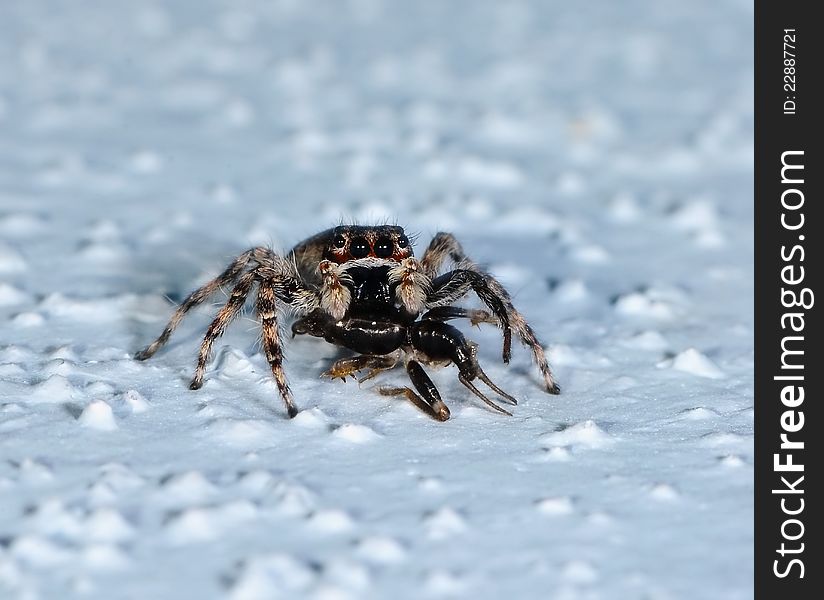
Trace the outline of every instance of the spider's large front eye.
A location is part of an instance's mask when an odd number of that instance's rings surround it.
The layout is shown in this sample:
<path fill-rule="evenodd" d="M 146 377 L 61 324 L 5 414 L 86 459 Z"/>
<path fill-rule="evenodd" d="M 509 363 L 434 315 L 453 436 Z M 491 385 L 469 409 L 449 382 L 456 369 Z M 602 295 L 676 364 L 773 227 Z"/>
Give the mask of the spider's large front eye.
<path fill-rule="evenodd" d="M 352 257 L 356 259 L 363 258 L 369 255 L 370 251 L 370 246 L 366 239 L 361 237 L 359 237 L 352 240 L 350 248 L 350 253 Z"/>
<path fill-rule="evenodd" d="M 386 237 L 380 237 L 376 242 L 374 248 L 375 255 L 380 258 L 387 258 L 392 256 L 394 252 L 393 242 L 390 238 Z"/>
<path fill-rule="evenodd" d="M 344 247 L 345 247 L 346 241 L 346 239 L 341 235 L 339 235 L 334 238 L 333 243 L 334 247 L 340 249 Z"/>

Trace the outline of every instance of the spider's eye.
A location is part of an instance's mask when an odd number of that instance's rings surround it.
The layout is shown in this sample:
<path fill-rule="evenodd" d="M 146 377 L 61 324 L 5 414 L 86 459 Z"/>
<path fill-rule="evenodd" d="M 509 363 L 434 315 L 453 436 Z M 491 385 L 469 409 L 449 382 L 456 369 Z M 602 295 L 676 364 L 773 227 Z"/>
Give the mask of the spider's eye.
<path fill-rule="evenodd" d="M 392 256 L 394 252 L 393 244 L 391 239 L 387 237 L 380 237 L 376 242 L 374 248 L 375 255 L 380 258 L 387 258 Z"/>
<path fill-rule="evenodd" d="M 334 238 L 333 243 L 334 247 L 339 249 L 344 247 L 346 243 L 346 239 L 341 235 L 339 235 Z"/>
<path fill-rule="evenodd" d="M 366 239 L 361 237 L 357 237 L 351 241 L 350 249 L 350 253 L 352 257 L 356 259 L 363 258 L 369 255 L 370 251 L 370 246 Z"/>
<path fill-rule="evenodd" d="M 398 242 L 398 246 L 403 249 L 404 248 L 405 248 L 409 245 L 409 241 L 407 237 L 403 235 L 399 238 Z"/>

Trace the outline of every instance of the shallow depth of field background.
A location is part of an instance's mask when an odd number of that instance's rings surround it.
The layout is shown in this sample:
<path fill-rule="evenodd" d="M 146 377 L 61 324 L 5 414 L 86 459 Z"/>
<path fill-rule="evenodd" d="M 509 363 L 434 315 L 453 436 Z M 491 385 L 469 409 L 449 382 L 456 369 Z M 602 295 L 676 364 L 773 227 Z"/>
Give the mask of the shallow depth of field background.
<path fill-rule="evenodd" d="M 0 4 L 0 598 L 43 598 L 303 598 L 734 599 L 751 597 L 753 520 L 752 109 L 752 6 L 744 1 L 459 2 L 236 0 L 30 2 Z M 374 386 L 406 384 L 402 368 L 362 385 L 319 379 L 338 352 L 318 339 L 289 340 L 287 370 L 301 414 L 288 421 L 259 347 L 253 310 L 236 322 L 219 345 L 202 391 L 188 391 L 197 345 L 223 296 L 190 316 L 165 350 L 145 364 L 129 358 L 159 333 L 177 301 L 252 244 L 267 244 L 281 250 L 340 221 L 396 221 L 418 235 L 418 254 L 437 230 L 451 231 L 503 281 L 545 344 L 564 393 L 544 395 L 528 353 L 519 346 L 509 367 L 500 363 L 500 332 L 460 325 L 480 346 L 479 359 L 491 377 L 520 400 L 511 419 L 490 412 L 460 385 L 453 366 L 431 374 L 453 414 L 449 423 L 435 423 L 403 400 L 378 396 Z"/>

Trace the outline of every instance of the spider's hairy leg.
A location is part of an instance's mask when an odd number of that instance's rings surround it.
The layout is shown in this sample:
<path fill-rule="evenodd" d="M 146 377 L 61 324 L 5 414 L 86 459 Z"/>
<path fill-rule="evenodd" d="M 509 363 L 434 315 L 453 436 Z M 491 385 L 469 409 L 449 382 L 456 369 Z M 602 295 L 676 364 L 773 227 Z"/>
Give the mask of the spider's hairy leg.
<path fill-rule="evenodd" d="M 439 272 L 444 263 L 447 259 L 451 260 L 456 265 L 473 270 L 477 270 L 477 266 L 473 262 L 469 260 L 462 247 L 453 234 L 442 232 L 438 232 L 433 238 L 424 253 L 420 262 L 423 272 L 427 274 L 430 278 L 434 278 Z"/>
<path fill-rule="evenodd" d="M 222 335 L 228 325 L 238 314 L 244 305 L 248 295 L 255 281 L 255 272 L 251 271 L 241 276 L 231 293 L 229 300 L 219 312 L 208 328 L 200 348 L 195 374 L 190 384 L 190 389 L 195 390 L 202 387 L 207 362 L 209 358 L 214 341 Z"/>
<path fill-rule="evenodd" d="M 560 394 L 560 388 L 554 379 L 543 349 L 534 332 L 523 316 L 514 306 L 510 296 L 504 287 L 491 275 L 480 269 L 465 253 L 461 245 L 451 233 L 439 232 L 433 238 L 420 261 L 424 271 L 433 278 L 445 261 L 449 259 L 463 270 L 475 271 L 483 275 L 491 292 L 501 300 L 505 307 L 509 322 L 524 345 L 529 348 L 545 382 L 546 392 L 553 394 Z M 509 354 L 508 345 L 505 338 L 503 357 L 505 362 L 509 362 Z M 433 306 L 432 302 L 428 300 L 428 306 Z M 448 302 L 439 302 L 439 306 Z M 456 296 L 453 301 L 457 300 L 460 296 Z"/>
<path fill-rule="evenodd" d="M 462 269 L 456 269 L 440 276 L 432 281 L 432 290 L 427 299 L 426 304 L 428 308 L 435 308 L 444 307 L 456 301 L 464 296 L 472 289 L 495 315 L 502 330 L 503 338 L 503 348 L 502 355 L 505 363 L 509 362 L 511 355 L 511 328 L 509 312 L 500 295 L 495 293 L 490 286 L 489 277 L 478 271 Z"/>
<path fill-rule="evenodd" d="M 141 361 L 152 357 L 169 339 L 188 311 L 202 303 L 224 286 L 234 284 L 243 271 L 255 256 L 266 250 L 265 248 L 253 248 L 241 254 L 217 277 L 191 293 L 178 307 L 161 334 L 157 339 L 145 348 L 135 354 L 134 358 Z"/>
<path fill-rule="evenodd" d="M 257 302 L 257 312 L 261 321 L 262 333 L 262 344 L 264 352 L 281 396 L 285 404 L 290 418 L 295 417 L 299 411 L 295 405 L 288 385 L 283 367 L 283 355 L 277 319 L 277 302 L 276 283 L 271 280 L 264 280 L 259 283 Z"/>
<path fill-rule="evenodd" d="M 443 402 L 437 389 L 432 381 L 417 361 L 409 360 L 407 364 L 407 372 L 414 386 L 420 394 L 420 396 L 408 387 L 382 387 L 378 389 L 382 395 L 393 396 L 403 395 L 421 410 L 439 421 L 449 420 L 450 412 L 448 408 Z"/>
<path fill-rule="evenodd" d="M 543 347 L 537 338 L 532 328 L 518 311 L 512 308 L 510 312 L 510 316 L 512 325 L 524 345 L 532 351 L 533 357 L 543 377 L 547 393 L 554 394 L 560 394 L 561 388 L 555 380 L 548 363 Z"/>

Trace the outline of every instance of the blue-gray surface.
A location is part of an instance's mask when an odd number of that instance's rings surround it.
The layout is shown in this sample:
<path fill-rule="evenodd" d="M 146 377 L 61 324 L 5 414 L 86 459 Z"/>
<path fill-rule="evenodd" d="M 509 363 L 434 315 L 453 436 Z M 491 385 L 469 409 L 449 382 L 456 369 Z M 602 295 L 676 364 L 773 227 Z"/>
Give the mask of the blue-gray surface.
<path fill-rule="evenodd" d="M 752 5 L 743 1 L 455 2 L 246 0 L 30 2 L 0 4 L 0 595 L 4 598 L 516 598 L 746 598 L 752 595 L 753 486 L 752 143 Z M 252 310 L 226 334 L 202 391 L 187 390 L 198 342 L 219 300 L 188 318 L 167 349 L 145 364 L 129 357 L 160 332 L 176 301 L 252 243 L 284 248 L 342 219 L 393 220 L 418 233 L 418 253 L 437 230 L 452 230 L 471 255 L 501 277 L 545 344 L 564 391 L 559 397 L 543 394 L 528 353 L 517 347 L 511 366 L 500 364 L 500 337 L 495 328 L 466 329 L 489 375 L 521 400 L 510 419 L 484 409 L 457 381 L 454 366 L 432 372 L 453 416 L 437 424 L 405 402 L 376 394 L 374 385 L 404 383 L 400 368 L 362 386 L 318 379 L 337 353 L 318 339 L 289 341 L 287 371 L 302 413 L 287 421 L 260 349 Z"/>

